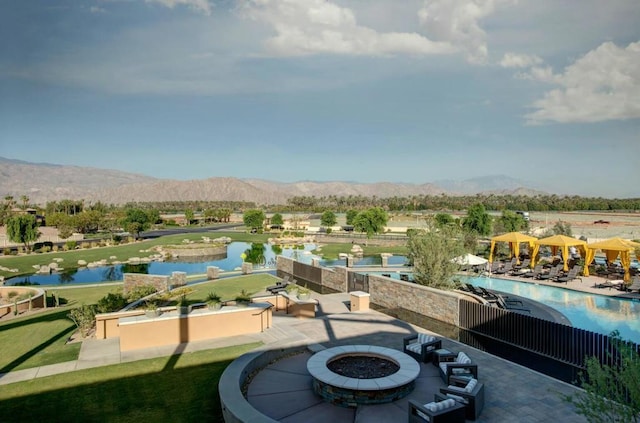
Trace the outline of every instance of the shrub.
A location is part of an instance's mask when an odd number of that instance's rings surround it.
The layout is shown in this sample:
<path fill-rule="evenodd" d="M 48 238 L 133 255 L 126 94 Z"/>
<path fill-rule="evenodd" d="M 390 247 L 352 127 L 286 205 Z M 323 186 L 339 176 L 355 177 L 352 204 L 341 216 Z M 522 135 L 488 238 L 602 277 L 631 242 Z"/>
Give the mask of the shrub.
<path fill-rule="evenodd" d="M 53 252 L 57 252 L 59 251 L 59 247 L 58 245 L 54 245 L 52 249 Z"/>
<path fill-rule="evenodd" d="M 13 299 L 13 298 L 18 296 L 18 292 L 16 291 L 10 291 L 7 295 L 7 296 L 9 299 Z"/>
<path fill-rule="evenodd" d="M 100 313 L 106 313 L 118 311 L 122 309 L 126 306 L 128 302 L 126 298 L 120 293 L 109 293 L 104 297 L 97 301 L 97 311 Z"/>
<path fill-rule="evenodd" d="M 3 251 L 3 255 L 10 255 L 12 254 L 12 250 L 9 248 L 4 248 Z"/>
<path fill-rule="evenodd" d="M 141 285 L 137 286 L 128 293 L 127 298 L 130 302 L 133 302 L 152 294 L 156 293 L 157 291 L 155 287 L 150 285 Z"/>
<path fill-rule="evenodd" d="M 47 253 L 51 251 L 51 247 L 45 246 L 41 248 L 41 252 L 43 253 Z"/>
<path fill-rule="evenodd" d="M 91 243 L 84 242 L 81 244 L 81 248 L 86 249 L 92 248 L 91 247 Z"/>
<path fill-rule="evenodd" d="M 95 318 L 95 307 L 91 305 L 83 305 L 80 307 L 72 310 L 68 313 L 67 317 L 75 323 L 79 330 L 82 337 L 86 337 L 88 335 L 94 324 Z"/>
<path fill-rule="evenodd" d="M 74 240 L 68 240 L 70 241 L 66 241 L 65 245 L 65 249 L 68 250 L 72 250 L 76 249 L 77 245 L 77 242 Z"/>

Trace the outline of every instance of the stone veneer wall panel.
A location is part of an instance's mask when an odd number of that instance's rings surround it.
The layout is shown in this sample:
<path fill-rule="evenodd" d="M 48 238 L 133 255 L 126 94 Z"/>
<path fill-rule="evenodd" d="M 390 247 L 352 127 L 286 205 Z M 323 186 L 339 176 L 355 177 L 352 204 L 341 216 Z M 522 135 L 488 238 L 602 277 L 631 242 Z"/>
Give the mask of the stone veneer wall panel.
<path fill-rule="evenodd" d="M 459 327 L 459 303 L 461 296 L 457 293 L 432 288 L 408 282 L 392 280 L 392 279 L 373 275 L 369 275 L 369 284 L 370 302 L 386 308 L 401 308 L 454 325 Z"/>
<path fill-rule="evenodd" d="M 168 290 L 169 286 L 170 277 L 166 275 L 154 275 L 131 273 L 125 273 L 123 276 L 123 287 L 124 295 L 126 295 L 137 287 L 142 286 L 153 286 L 158 291 L 163 291 Z"/>

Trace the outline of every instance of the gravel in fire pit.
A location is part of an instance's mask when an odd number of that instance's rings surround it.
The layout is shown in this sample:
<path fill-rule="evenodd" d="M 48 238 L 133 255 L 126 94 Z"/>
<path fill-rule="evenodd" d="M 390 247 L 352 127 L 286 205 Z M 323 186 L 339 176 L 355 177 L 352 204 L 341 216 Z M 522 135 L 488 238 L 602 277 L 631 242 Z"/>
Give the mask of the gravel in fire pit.
<path fill-rule="evenodd" d="M 399 366 L 393 362 L 384 358 L 368 356 L 345 356 L 329 362 L 327 366 L 331 371 L 346 377 L 360 379 L 371 379 L 385 377 L 397 372 L 399 370 Z"/>

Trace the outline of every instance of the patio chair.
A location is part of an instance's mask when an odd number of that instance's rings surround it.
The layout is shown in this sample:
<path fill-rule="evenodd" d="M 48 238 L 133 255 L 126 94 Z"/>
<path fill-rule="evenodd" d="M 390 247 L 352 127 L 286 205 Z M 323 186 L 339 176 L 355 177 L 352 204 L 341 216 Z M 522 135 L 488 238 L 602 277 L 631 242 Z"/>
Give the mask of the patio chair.
<path fill-rule="evenodd" d="M 557 282 L 564 282 L 566 283 L 575 279 L 580 279 L 581 282 L 583 280 L 582 279 L 578 277 L 579 267 L 575 266 L 569 270 L 566 274 L 562 276 L 558 276 L 554 279 L 553 280 Z"/>
<path fill-rule="evenodd" d="M 495 294 L 497 300 L 498 296 L 500 298 L 509 306 L 513 304 L 518 304 L 522 306 L 523 304 L 524 303 L 520 300 L 512 298 L 512 297 L 500 294 Z"/>
<path fill-rule="evenodd" d="M 440 361 L 438 363 L 439 372 L 442 380 L 447 384 L 449 384 L 449 380 L 452 375 L 461 376 L 463 375 L 472 376 L 477 379 L 478 375 L 478 368 L 477 364 L 473 363 L 470 357 L 465 353 L 461 351 L 456 355 L 446 355 L 439 357 Z"/>
<path fill-rule="evenodd" d="M 291 282 L 283 281 L 278 281 L 275 285 L 267 286 L 265 289 L 272 294 L 276 294 L 280 292 L 285 291 L 287 286 Z"/>
<path fill-rule="evenodd" d="M 473 378 L 457 377 L 453 376 L 450 385 L 444 388 L 439 388 L 440 394 L 436 394 L 436 399 L 453 399 L 457 402 L 465 406 L 465 417 L 469 420 L 476 420 L 480 415 L 483 409 L 485 403 L 484 384 Z"/>
<path fill-rule="evenodd" d="M 433 423 L 465 423 L 465 406 L 452 399 L 435 400 L 426 404 L 421 404 L 414 400 L 409 400 L 408 405 L 408 423 L 422 423 L 426 422 Z"/>
<path fill-rule="evenodd" d="M 529 267 L 531 261 L 527 258 L 528 259 L 524 259 L 520 264 L 513 265 L 513 269 L 518 270 Z"/>
<path fill-rule="evenodd" d="M 429 362 L 432 358 L 432 353 L 434 350 L 442 348 L 442 341 L 433 336 L 423 333 L 419 333 L 405 337 L 403 341 L 403 351 L 415 359 L 420 362 Z"/>

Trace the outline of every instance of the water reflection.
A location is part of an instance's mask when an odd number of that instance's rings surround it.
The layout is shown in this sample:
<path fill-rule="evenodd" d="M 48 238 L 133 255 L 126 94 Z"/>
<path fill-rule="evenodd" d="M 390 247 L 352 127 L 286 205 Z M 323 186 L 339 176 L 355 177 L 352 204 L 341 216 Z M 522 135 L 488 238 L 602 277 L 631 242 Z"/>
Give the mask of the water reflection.
<path fill-rule="evenodd" d="M 97 283 L 105 281 L 122 281 L 124 273 L 136 273 L 168 275 L 176 271 L 184 272 L 188 274 L 206 274 L 207 266 L 215 266 L 224 271 L 239 270 L 242 264 L 244 255 L 246 261 L 251 263 L 257 268 L 275 268 L 277 255 L 291 257 L 295 255 L 298 261 L 305 263 L 311 263 L 311 259 L 317 257 L 310 254 L 311 250 L 315 249 L 315 244 L 306 244 L 299 246 L 280 246 L 272 245 L 268 249 L 266 244 L 259 243 L 233 242 L 228 245 L 226 254 L 185 258 L 181 257 L 179 260 L 133 264 L 129 263 L 117 264 L 92 268 L 87 268 L 63 270 L 57 273 L 40 275 L 36 274 L 8 279 L 4 285 L 48 285 Z"/>

